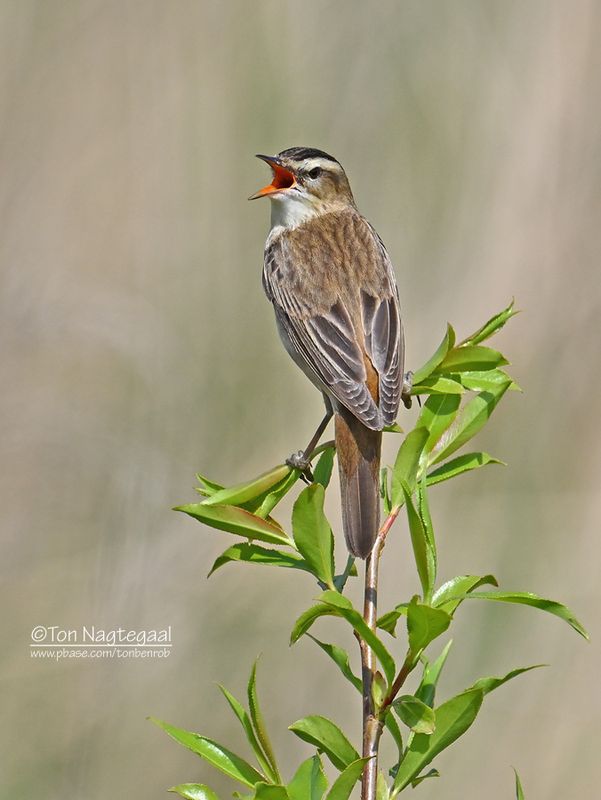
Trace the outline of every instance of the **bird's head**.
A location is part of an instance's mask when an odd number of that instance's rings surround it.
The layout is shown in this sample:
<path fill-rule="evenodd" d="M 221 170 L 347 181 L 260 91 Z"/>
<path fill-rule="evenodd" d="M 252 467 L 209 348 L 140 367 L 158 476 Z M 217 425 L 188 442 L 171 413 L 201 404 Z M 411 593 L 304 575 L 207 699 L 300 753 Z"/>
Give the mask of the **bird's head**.
<path fill-rule="evenodd" d="M 254 194 L 249 199 L 268 197 L 272 200 L 272 223 L 289 227 L 293 227 L 316 216 L 355 205 L 349 183 L 343 168 L 336 159 L 323 151 L 314 148 L 302 147 L 294 147 L 285 150 L 274 156 L 257 155 L 272 168 L 272 182 Z"/>

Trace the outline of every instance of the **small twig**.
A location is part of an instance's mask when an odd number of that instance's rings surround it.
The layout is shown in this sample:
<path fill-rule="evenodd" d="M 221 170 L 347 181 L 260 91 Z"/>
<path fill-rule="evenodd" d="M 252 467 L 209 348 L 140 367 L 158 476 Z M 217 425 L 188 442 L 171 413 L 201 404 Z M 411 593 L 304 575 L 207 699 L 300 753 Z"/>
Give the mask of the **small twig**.
<path fill-rule="evenodd" d="M 370 759 L 363 768 L 361 800 L 376 800 L 378 760 L 378 748 L 383 726 L 383 718 L 379 708 L 376 712 L 373 696 L 373 686 L 377 667 L 375 653 L 364 640 L 358 637 L 361 652 L 363 691 L 363 730 L 362 757 Z M 372 550 L 366 560 L 365 571 L 364 607 L 363 617 L 368 626 L 375 634 L 377 618 L 377 600 L 379 561 L 388 533 L 399 513 L 401 507 L 394 507 L 379 530 Z"/>

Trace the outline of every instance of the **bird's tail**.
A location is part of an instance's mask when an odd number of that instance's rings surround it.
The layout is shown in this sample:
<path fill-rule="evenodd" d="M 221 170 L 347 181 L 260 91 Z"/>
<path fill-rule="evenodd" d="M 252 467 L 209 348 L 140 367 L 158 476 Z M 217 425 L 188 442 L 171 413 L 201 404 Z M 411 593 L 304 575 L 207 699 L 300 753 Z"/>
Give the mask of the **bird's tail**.
<path fill-rule="evenodd" d="M 366 558 L 373 546 L 379 528 L 380 508 L 379 485 L 380 458 L 382 433 L 368 428 L 344 408 L 338 408 L 335 418 L 335 438 L 340 477 L 343 529 L 348 549 L 352 554 L 361 558 Z"/>

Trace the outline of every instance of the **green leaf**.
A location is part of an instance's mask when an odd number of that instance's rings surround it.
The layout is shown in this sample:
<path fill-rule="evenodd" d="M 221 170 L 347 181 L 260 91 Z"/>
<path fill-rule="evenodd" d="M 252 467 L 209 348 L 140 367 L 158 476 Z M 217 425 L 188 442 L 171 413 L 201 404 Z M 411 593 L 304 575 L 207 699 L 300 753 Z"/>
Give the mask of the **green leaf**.
<path fill-rule="evenodd" d="M 251 721 L 256 734 L 266 758 L 270 765 L 276 782 L 281 783 L 281 778 L 272 746 L 268 736 L 264 719 L 261 712 L 258 700 L 256 684 L 256 679 L 257 661 L 254 662 L 248 684 L 247 693 Z"/>
<path fill-rule="evenodd" d="M 501 353 L 488 347 L 476 345 L 462 345 L 449 351 L 445 358 L 436 369 L 437 372 L 444 373 L 454 373 L 466 371 L 484 371 L 491 370 L 509 363 Z"/>
<path fill-rule="evenodd" d="M 149 719 L 161 728 L 176 741 L 192 751 L 214 767 L 235 780 L 251 788 L 258 782 L 263 781 L 263 776 L 246 761 L 218 743 L 199 734 L 177 728 L 157 719 L 150 717 Z"/>
<path fill-rule="evenodd" d="M 412 386 L 411 395 L 438 394 L 456 394 L 460 395 L 464 393 L 465 389 L 461 382 L 448 376 L 432 375 L 424 379 L 420 384 Z"/>
<path fill-rule="evenodd" d="M 453 640 L 449 640 L 436 660 L 425 664 L 420 684 L 414 695 L 427 705 L 433 708 L 435 697 L 436 689 L 441 672 L 446 662 Z"/>
<path fill-rule="evenodd" d="M 429 600 L 436 575 L 436 567 L 435 556 L 430 545 L 423 522 L 414 506 L 411 494 L 405 489 L 405 500 L 412 545 L 417 569 L 423 591 L 424 599 Z"/>
<path fill-rule="evenodd" d="M 489 391 L 493 390 L 501 384 L 510 381 L 509 391 L 521 391 L 519 386 L 504 370 L 498 369 L 493 370 L 477 371 L 467 371 L 463 372 L 456 377 L 467 390 L 474 391 Z"/>
<path fill-rule="evenodd" d="M 384 722 L 385 727 L 391 735 L 396 745 L 399 757 L 402 755 L 403 749 L 403 744 L 402 735 L 395 717 L 390 709 L 389 709 L 385 715 Z"/>
<path fill-rule="evenodd" d="M 428 486 L 436 484 L 475 469 L 479 468 L 488 464 L 496 464 L 505 465 L 505 463 L 491 456 L 484 452 L 472 452 L 457 457 L 445 463 L 427 475 L 426 482 Z"/>
<path fill-rule="evenodd" d="M 508 306 L 489 320 L 475 332 L 462 341 L 460 346 L 475 345 L 489 338 L 500 330 L 510 318 L 520 312 L 513 310 L 514 299 Z"/>
<path fill-rule="evenodd" d="M 332 474 L 335 451 L 335 447 L 330 447 L 323 452 L 318 462 L 313 471 L 314 478 L 315 482 L 321 484 L 324 488 L 328 487 Z"/>
<path fill-rule="evenodd" d="M 320 483 L 313 483 L 302 491 L 294 504 L 292 515 L 292 522 L 295 544 L 316 577 L 333 590 L 334 564 L 333 550 L 334 544 L 332 532 L 323 510 L 325 495 L 325 488 Z"/>
<path fill-rule="evenodd" d="M 455 345 L 455 332 L 451 325 L 447 323 L 447 331 L 441 343 L 433 355 L 421 368 L 414 372 L 413 377 L 413 385 L 418 385 L 422 383 L 425 378 L 429 376 L 444 359 L 448 352 Z"/>
<path fill-rule="evenodd" d="M 237 506 L 267 492 L 275 485 L 279 483 L 290 474 L 291 468 L 286 465 L 280 465 L 248 482 L 225 488 L 214 493 L 207 499 L 203 501 L 205 505 L 230 505 Z"/>
<path fill-rule="evenodd" d="M 219 800 L 218 796 L 207 786 L 203 784 L 193 783 L 187 783 L 171 787 L 168 791 L 179 794 L 183 798 L 186 800 Z"/>
<path fill-rule="evenodd" d="M 263 495 L 261 495 L 252 502 L 246 505 L 247 509 L 254 513 L 258 516 L 264 518 L 268 518 L 272 511 L 286 495 L 298 480 L 301 474 L 298 469 L 293 469 L 281 482 L 277 484 L 269 491 Z"/>
<path fill-rule="evenodd" d="M 196 473 L 196 478 L 201 486 L 195 490 L 205 496 L 210 496 L 224 488 L 222 485 L 212 481 L 199 473 Z"/>
<path fill-rule="evenodd" d="M 412 788 L 414 788 L 420 784 L 420 783 L 429 778 L 436 777 L 440 777 L 440 774 L 437 769 L 433 768 L 426 773 L 418 777 L 411 781 Z"/>
<path fill-rule="evenodd" d="M 370 760 L 367 758 L 360 758 L 348 765 L 341 773 L 335 781 L 327 795 L 325 800 L 348 800 L 355 785 L 361 776 L 365 765 Z"/>
<path fill-rule="evenodd" d="M 432 605 L 445 611 L 452 616 L 462 600 L 457 598 L 473 591 L 483 585 L 489 585 L 498 586 L 497 579 L 491 574 L 484 576 L 476 576 L 472 575 L 458 576 L 448 581 L 436 590 L 432 599 Z"/>
<path fill-rule="evenodd" d="M 398 452 L 392 475 L 392 505 L 402 505 L 404 496 L 403 485 L 404 483 L 411 493 L 415 487 L 420 457 L 429 435 L 428 430 L 422 427 L 415 427 L 405 438 Z"/>
<path fill-rule="evenodd" d="M 294 547 L 292 540 L 274 523 L 263 519 L 245 510 L 235 506 L 208 506 L 204 503 L 183 505 L 173 509 L 187 514 L 211 527 L 239 535 L 251 540 L 257 540 L 275 544 L 281 544 Z"/>
<path fill-rule="evenodd" d="M 328 783 L 325 775 L 320 757 L 316 755 L 308 759 L 301 764 L 288 786 L 288 795 L 291 800 L 321 800 L 327 788 Z"/>
<path fill-rule="evenodd" d="M 393 682 L 396 672 L 396 666 L 394 660 L 383 643 L 364 621 L 363 617 L 352 605 L 349 599 L 333 591 L 326 591 L 319 597 L 320 601 L 332 610 L 331 612 L 346 619 L 363 640 L 371 647 L 381 664 L 389 684 Z"/>
<path fill-rule="evenodd" d="M 488 591 L 486 592 L 475 592 L 467 594 L 455 599 L 480 599 L 492 601 L 511 603 L 522 604 L 534 607 L 552 614 L 564 620 L 575 630 L 586 639 L 589 640 L 589 636 L 587 632 L 571 611 L 564 605 L 555 601 L 543 598 L 535 594 L 527 592 L 520 592 Z"/>
<path fill-rule="evenodd" d="M 525 800 L 524 794 L 521 782 L 517 770 L 514 769 L 515 777 L 516 800 Z"/>
<path fill-rule="evenodd" d="M 276 783 L 278 779 L 267 758 L 256 736 L 251 719 L 247 712 L 238 700 L 222 685 L 218 683 L 218 686 L 244 730 L 246 737 L 252 748 L 259 764 L 264 773 L 272 781 Z"/>
<path fill-rule="evenodd" d="M 354 674 L 350 666 L 349 655 L 344 649 L 336 645 L 323 642 L 311 635 L 307 634 L 332 660 L 338 667 L 345 678 L 360 692 L 362 691 L 362 680 Z"/>
<path fill-rule="evenodd" d="M 456 394 L 430 396 L 422 408 L 416 425 L 428 429 L 428 436 L 421 456 L 430 453 L 441 437 L 456 418 L 461 401 L 461 397 Z"/>
<path fill-rule="evenodd" d="M 371 689 L 372 693 L 372 698 L 375 709 L 379 710 L 386 696 L 388 687 L 386 681 L 380 671 L 378 669 L 375 673 L 372 683 Z"/>
<path fill-rule="evenodd" d="M 299 556 L 295 554 L 276 549 L 265 548 L 249 543 L 243 542 L 234 545 L 227 549 L 216 559 L 208 575 L 212 575 L 217 569 L 227 563 L 236 561 L 296 569 L 307 572 L 311 572 L 306 562 Z"/>
<path fill-rule="evenodd" d="M 384 426 L 383 431 L 389 433 L 402 433 L 404 432 L 402 428 L 398 425 L 399 424 L 395 422 L 390 425 L 388 425 Z"/>
<path fill-rule="evenodd" d="M 403 603 L 398 605 L 391 611 L 387 612 L 380 617 L 378 619 L 376 624 L 378 628 L 382 629 L 394 636 L 396 635 L 395 631 L 398 620 L 401 616 L 406 616 L 409 603 Z"/>
<path fill-rule="evenodd" d="M 304 741 L 316 747 L 327 755 L 337 769 L 343 770 L 360 757 L 345 735 L 331 720 L 319 715 L 313 715 L 300 719 L 288 728 Z"/>
<path fill-rule="evenodd" d="M 433 733 L 436 727 L 435 714 L 434 710 L 419 699 L 418 697 L 410 695 L 402 695 L 392 703 L 401 720 L 414 732 L 429 735 Z"/>
<path fill-rule="evenodd" d="M 383 467 L 380 471 L 380 495 L 383 501 L 385 515 L 388 516 L 391 510 L 391 503 L 388 473 L 388 467 Z"/>
<path fill-rule="evenodd" d="M 415 779 L 424 768 L 439 754 L 463 734 L 471 725 L 475 719 L 481 706 L 484 694 L 481 690 L 469 690 L 458 695 L 444 703 L 436 709 L 436 730 L 432 735 L 416 734 L 408 748 L 397 773 L 394 782 L 391 797 L 395 796 Z"/>
<path fill-rule="evenodd" d="M 413 601 L 409 605 L 407 611 L 407 625 L 410 651 L 415 657 L 436 638 L 446 631 L 451 621 L 451 616 L 444 611 Z"/>
<path fill-rule="evenodd" d="M 509 387 L 510 383 L 506 382 L 505 384 L 501 384 L 493 390 L 479 393 L 463 407 L 436 447 L 431 451 L 430 463 L 437 463 L 445 459 L 478 433 L 488 420 L 503 395 Z"/>
<path fill-rule="evenodd" d="M 389 791 L 387 783 L 385 778 L 382 772 L 378 772 L 377 778 L 376 791 L 376 800 L 389 800 Z"/>
<path fill-rule="evenodd" d="M 470 689 L 479 689 L 485 695 L 496 689 L 511 679 L 531 670 L 547 666 L 544 664 L 539 664 L 521 668 L 517 668 L 511 671 L 502 677 L 488 677 L 480 679 L 476 682 L 473 685 Z"/>
<path fill-rule="evenodd" d="M 254 800 L 289 800 L 289 796 L 286 787 L 282 785 L 276 785 L 269 783 L 261 782 L 256 785 L 255 788 Z"/>

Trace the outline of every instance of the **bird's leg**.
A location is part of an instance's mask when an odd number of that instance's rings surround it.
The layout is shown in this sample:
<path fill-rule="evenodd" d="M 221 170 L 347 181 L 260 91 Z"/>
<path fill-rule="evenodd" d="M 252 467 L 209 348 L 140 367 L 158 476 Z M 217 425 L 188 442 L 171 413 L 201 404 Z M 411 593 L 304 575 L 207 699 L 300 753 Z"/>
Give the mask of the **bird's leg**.
<path fill-rule="evenodd" d="M 326 408 L 326 413 L 319 425 L 310 441 L 305 449 L 292 454 L 289 458 L 286 459 L 286 464 L 292 468 L 300 470 L 303 477 L 309 480 L 307 481 L 312 483 L 313 477 L 310 468 L 310 456 L 318 443 L 333 414 L 332 408 L 329 404 Z"/>
<path fill-rule="evenodd" d="M 401 393 L 401 398 L 405 408 L 410 409 L 412 405 L 412 400 L 411 393 L 413 382 L 413 371 L 407 371 L 403 377 Z"/>

